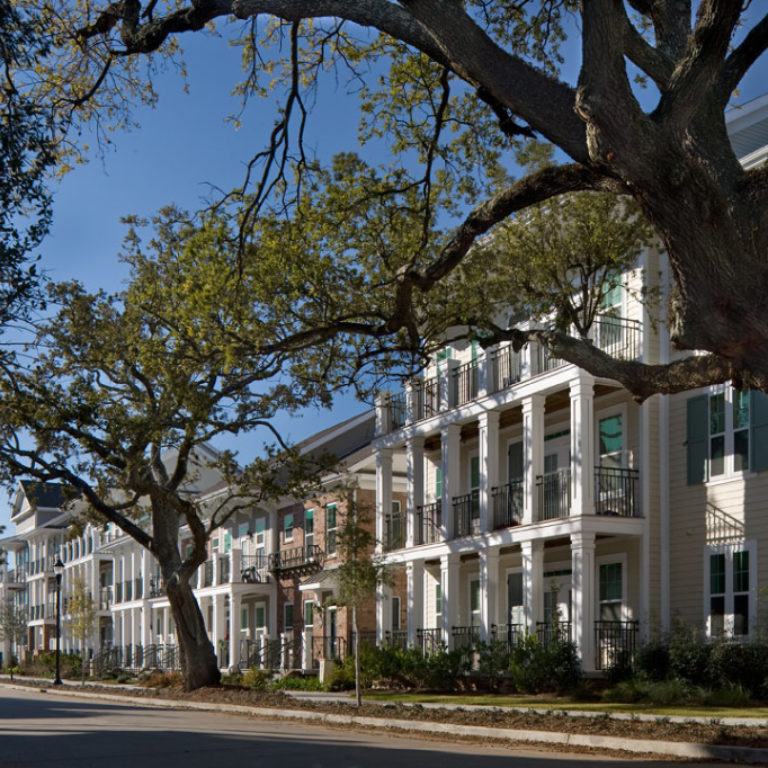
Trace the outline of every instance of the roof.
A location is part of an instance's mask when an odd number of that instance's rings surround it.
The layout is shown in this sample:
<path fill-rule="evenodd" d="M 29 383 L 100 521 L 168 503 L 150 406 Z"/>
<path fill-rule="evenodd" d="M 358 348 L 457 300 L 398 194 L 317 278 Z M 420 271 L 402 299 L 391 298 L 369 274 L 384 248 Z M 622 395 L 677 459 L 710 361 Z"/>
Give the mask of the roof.
<path fill-rule="evenodd" d="M 726 124 L 733 149 L 738 158 L 744 158 L 762 148 L 768 144 L 768 93 L 757 98 L 728 110 L 725 115 Z"/>
<path fill-rule="evenodd" d="M 32 480 L 19 480 L 20 484 L 26 497 L 30 503 L 38 508 L 58 509 L 64 505 L 67 500 L 64 493 L 64 487 L 62 483 L 48 482 L 43 482 Z"/>

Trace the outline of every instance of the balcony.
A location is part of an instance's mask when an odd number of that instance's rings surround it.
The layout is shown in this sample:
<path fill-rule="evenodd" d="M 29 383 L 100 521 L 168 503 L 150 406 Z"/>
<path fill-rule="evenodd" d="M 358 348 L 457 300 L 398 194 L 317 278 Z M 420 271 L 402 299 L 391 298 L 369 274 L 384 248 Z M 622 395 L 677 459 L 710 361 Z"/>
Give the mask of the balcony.
<path fill-rule="evenodd" d="M 590 329 L 588 337 L 597 348 L 617 358 L 628 360 L 636 359 L 640 356 L 642 340 L 642 328 L 640 322 L 608 314 L 604 314 L 596 317 Z"/>
<path fill-rule="evenodd" d="M 479 491 L 475 490 L 468 494 L 453 497 L 454 531 L 454 537 L 458 538 L 479 533 L 480 527 Z"/>
<path fill-rule="evenodd" d="M 523 521 L 523 480 L 517 480 L 492 489 L 493 528 L 497 530 L 518 525 Z"/>
<path fill-rule="evenodd" d="M 390 416 L 390 423 L 392 430 L 402 428 L 406 423 L 407 417 L 407 399 L 405 391 L 401 391 L 390 396 L 389 404 Z"/>
<path fill-rule="evenodd" d="M 452 405 L 456 407 L 472 401 L 476 399 L 478 394 L 478 368 L 476 360 L 458 366 L 453 373 L 453 400 Z"/>
<path fill-rule="evenodd" d="M 204 587 L 209 587 L 213 585 L 214 567 L 213 561 L 209 559 L 203 563 L 202 579 L 201 586 Z"/>
<path fill-rule="evenodd" d="M 113 602 L 113 595 L 111 587 L 100 587 L 98 594 L 98 610 L 109 610 Z"/>
<path fill-rule="evenodd" d="M 406 544 L 406 539 L 405 520 L 402 513 L 385 515 L 384 526 L 384 534 L 383 549 L 387 552 L 403 548 Z"/>
<path fill-rule="evenodd" d="M 570 468 L 567 468 L 537 476 L 536 483 L 538 494 L 538 513 L 537 520 L 541 521 L 568 517 L 570 513 L 571 499 L 571 475 Z"/>
<path fill-rule="evenodd" d="M 241 583 L 264 583 L 268 581 L 267 562 L 267 558 L 264 552 L 258 552 L 256 553 L 243 555 L 241 559 L 240 576 Z"/>
<path fill-rule="evenodd" d="M 318 545 L 308 545 L 303 547 L 297 547 L 280 551 L 269 555 L 269 570 L 274 572 L 291 570 L 308 573 L 316 572 L 321 569 L 323 553 Z"/>
<path fill-rule="evenodd" d="M 440 403 L 439 380 L 436 376 L 431 378 L 413 381 L 413 393 L 414 420 L 418 421 L 429 418 L 440 412 Z"/>
<path fill-rule="evenodd" d="M 604 467 L 595 467 L 595 510 L 598 515 L 629 517 L 641 516 L 637 501 L 637 487 L 639 476 L 638 470 L 632 469 Z"/>
<path fill-rule="evenodd" d="M 430 544 L 438 542 L 442 540 L 441 527 L 442 522 L 441 505 L 441 501 L 437 501 L 432 503 L 417 507 L 417 522 L 419 538 L 418 544 Z"/>
<path fill-rule="evenodd" d="M 22 589 L 26 588 L 27 571 L 26 567 L 16 567 L 18 568 L 5 571 L 0 571 L 0 583 L 12 589 Z"/>
<path fill-rule="evenodd" d="M 514 351 L 513 346 L 509 344 L 493 350 L 491 361 L 491 369 L 489 379 L 489 391 L 495 393 L 505 389 L 520 381 L 522 377 L 522 362 L 520 354 Z"/>

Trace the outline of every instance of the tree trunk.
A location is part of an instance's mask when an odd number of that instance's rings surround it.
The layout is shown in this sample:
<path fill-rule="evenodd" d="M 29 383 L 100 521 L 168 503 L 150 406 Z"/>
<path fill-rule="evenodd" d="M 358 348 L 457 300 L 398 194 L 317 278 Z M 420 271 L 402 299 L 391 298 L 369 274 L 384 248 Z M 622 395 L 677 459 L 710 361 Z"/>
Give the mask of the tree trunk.
<path fill-rule="evenodd" d="M 167 593 L 179 640 L 182 677 L 185 691 L 191 691 L 202 687 L 219 685 L 221 677 L 214 648 L 208 636 L 201 611 L 189 583 L 177 578 L 167 582 Z"/>

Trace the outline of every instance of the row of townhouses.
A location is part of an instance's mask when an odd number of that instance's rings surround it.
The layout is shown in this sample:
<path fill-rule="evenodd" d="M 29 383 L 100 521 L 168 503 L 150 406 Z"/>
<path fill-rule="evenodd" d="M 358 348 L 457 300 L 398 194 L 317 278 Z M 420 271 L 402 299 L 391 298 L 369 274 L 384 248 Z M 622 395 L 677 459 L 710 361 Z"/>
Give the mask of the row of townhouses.
<path fill-rule="evenodd" d="M 355 480 L 356 503 L 374 510 L 376 547 L 394 576 L 361 619 L 361 631 L 378 642 L 432 648 L 465 646 L 494 639 L 511 643 L 528 632 L 547 642 L 554 635 L 571 638 L 578 648 L 585 671 L 601 670 L 621 651 L 681 626 L 713 638 L 756 639 L 766 626 L 760 586 L 768 583 L 768 510 L 768 399 L 763 393 L 738 391 L 728 384 L 636 402 L 614 381 L 597 378 L 530 343 L 518 352 L 505 344 L 484 350 L 468 342 L 444 346 L 424 372 L 397 392 L 380 392 L 375 409 L 307 440 L 307 450 L 324 450 L 344 458 L 342 473 Z M 343 656 L 352 638 L 345 611 L 334 605 L 337 529 L 346 511 L 346 498 L 333 490 L 334 478 L 325 478 L 314 497 L 241 512 L 212 538 L 209 559 L 199 571 L 196 592 L 222 667 L 250 665 L 310 669 L 325 659 Z M 82 536 L 70 538 L 59 487 L 20 483 L 11 519 L 17 532 L 0 544 L 10 554 L 0 572 L 0 599 L 10 595 L 29 612 L 27 651 L 49 649 L 52 643 L 53 560 L 60 555 L 68 570 L 85 576 L 100 611 L 91 649 L 118 648 L 124 663 L 147 666 L 135 653 L 173 654 L 175 631 L 156 565 L 148 554 L 117 530 L 87 528 Z M 626 359 L 663 364 L 676 360 L 660 311 L 635 299 L 648 287 L 665 294 L 670 283 L 665 253 L 650 247 L 606 294 L 591 336 L 596 347 Z M 728 114 L 732 143 L 746 167 L 762 164 L 768 156 L 768 95 Z M 75 647 L 65 633 L 64 649 Z"/>

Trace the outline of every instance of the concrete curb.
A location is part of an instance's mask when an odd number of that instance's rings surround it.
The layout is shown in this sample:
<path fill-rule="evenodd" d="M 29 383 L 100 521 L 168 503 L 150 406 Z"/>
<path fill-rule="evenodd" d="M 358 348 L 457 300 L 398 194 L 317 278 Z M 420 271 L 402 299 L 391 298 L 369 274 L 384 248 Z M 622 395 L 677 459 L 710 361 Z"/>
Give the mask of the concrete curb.
<path fill-rule="evenodd" d="M 523 730 L 358 716 L 305 711 L 293 709 L 280 709 L 208 702 L 184 702 L 174 699 L 147 699 L 115 694 L 106 694 L 73 689 L 68 687 L 56 688 L 49 687 L 35 690 L 67 696 L 91 698 L 136 706 L 223 712 L 243 715 L 337 725 L 356 725 L 368 728 L 417 733 L 455 735 L 504 741 L 548 744 L 630 752 L 637 754 L 663 755 L 694 759 L 710 759 L 741 763 L 768 765 L 768 749 L 671 741 L 657 741 L 623 738 L 586 734 Z M 29 686 L 0 683 L 18 690 L 30 690 Z"/>

